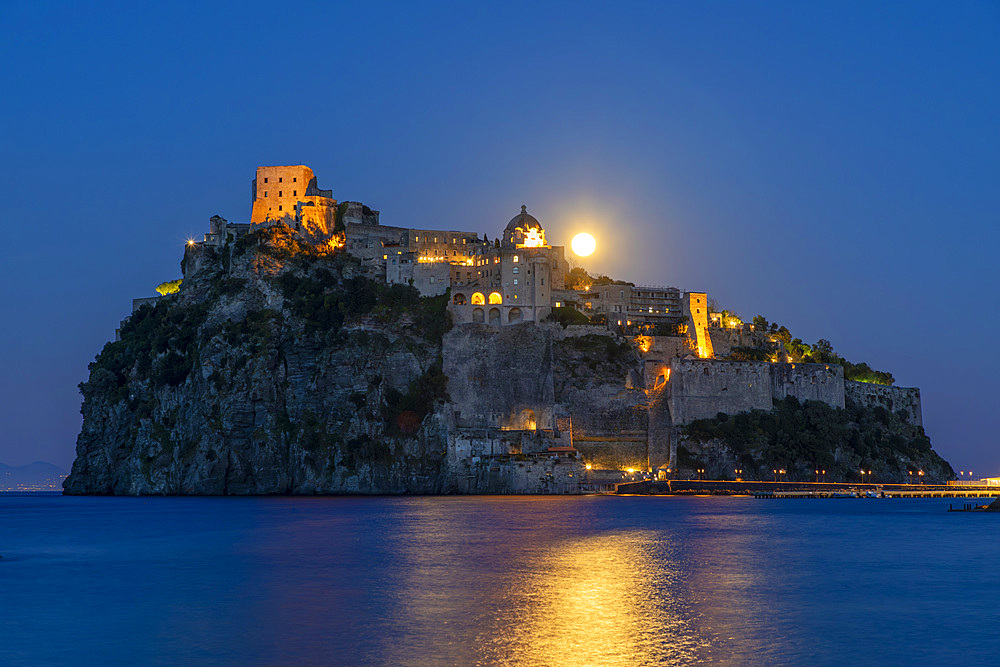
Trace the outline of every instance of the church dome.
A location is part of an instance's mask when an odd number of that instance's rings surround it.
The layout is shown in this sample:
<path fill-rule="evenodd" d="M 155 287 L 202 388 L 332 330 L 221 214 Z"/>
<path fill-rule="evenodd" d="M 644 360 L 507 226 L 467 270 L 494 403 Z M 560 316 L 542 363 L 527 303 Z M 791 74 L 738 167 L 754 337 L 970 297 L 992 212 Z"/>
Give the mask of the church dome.
<path fill-rule="evenodd" d="M 520 213 L 512 218 L 505 229 L 505 235 L 519 228 L 523 230 L 534 229 L 541 229 L 541 226 L 537 219 L 527 213 L 525 205 L 522 205 Z"/>

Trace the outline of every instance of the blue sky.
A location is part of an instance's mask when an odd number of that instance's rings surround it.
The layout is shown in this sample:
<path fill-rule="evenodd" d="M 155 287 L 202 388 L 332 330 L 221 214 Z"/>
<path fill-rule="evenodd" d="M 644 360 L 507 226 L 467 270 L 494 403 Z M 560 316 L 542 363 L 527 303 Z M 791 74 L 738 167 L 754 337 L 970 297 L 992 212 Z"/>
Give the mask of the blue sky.
<path fill-rule="evenodd" d="M 0 331 L 0 461 L 15 465 L 41 459 L 69 467 L 80 422 L 77 384 L 136 296 L 150 295 L 158 282 L 178 277 L 183 240 L 204 233 L 213 213 L 238 222 L 250 218 L 250 182 L 257 164 L 308 164 L 336 198 L 365 201 L 393 225 L 471 230 L 495 236 L 524 203 L 558 243 L 584 228 L 598 238 L 599 250 L 586 267 L 629 280 L 703 291 L 747 318 L 763 313 L 808 342 L 827 337 L 842 355 L 893 372 L 899 384 L 922 387 L 925 426 L 937 450 L 958 469 L 1000 475 L 997 429 L 996 261 L 1000 204 L 1000 6 L 989 2 L 811 3 L 658 3 L 241 3 L 237 5 L 5 3 L 0 9 L 5 38 L 0 41 L 0 151 L 8 184 L 0 201 L 3 321 Z"/>

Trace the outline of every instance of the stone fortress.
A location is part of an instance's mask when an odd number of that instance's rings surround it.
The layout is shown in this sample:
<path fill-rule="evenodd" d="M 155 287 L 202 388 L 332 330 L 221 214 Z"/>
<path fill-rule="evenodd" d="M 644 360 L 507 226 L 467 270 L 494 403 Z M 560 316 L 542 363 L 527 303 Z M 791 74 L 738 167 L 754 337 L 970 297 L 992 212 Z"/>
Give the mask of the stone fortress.
<path fill-rule="evenodd" d="M 539 490 L 510 479 L 523 474 L 523 456 L 536 461 L 565 456 L 587 463 L 588 478 L 621 481 L 625 469 L 656 471 L 676 467 L 679 429 L 694 420 L 756 409 L 771 410 L 773 400 L 789 396 L 844 407 L 845 400 L 905 412 L 911 423 L 921 424 L 920 390 L 845 381 L 842 367 L 826 364 L 782 363 L 781 343 L 750 325 L 709 312 L 708 294 L 669 287 L 639 286 L 620 281 L 568 286 L 572 267 L 562 245 L 551 245 L 542 224 L 522 206 L 493 242 L 470 231 L 418 229 L 381 225 L 378 211 L 358 202 L 336 202 L 331 190 L 320 190 L 312 170 L 302 165 L 258 167 L 252 188 L 252 211 L 250 223 L 230 223 L 216 215 L 203 242 L 188 242 L 183 267 L 186 276 L 198 267 L 202 247 L 221 247 L 260 227 L 284 223 L 311 243 L 330 243 L 358 260 L 363 275 L 389 283 L 411 284 L 425 297 L 447 294 L 454 327 L 445 337 L 443 355 L 451 402 L 446 420 L 452 466 L 470 476 L 489 474 L 508 480 L 491 488 Z M 632 347 L 633 360 L 614 381 L 598 378 L 575 384 L 563 381 L 558 350 L 591 343 L 597 337 Z M 769 348 L 772 361 L 733 361 L 722 359 L 735 347 Z M 562 326 L 547 319 L 566 308 L 589 315 L 591 325 Z M 521 471 L 513 473 L 506 462 L 512 455 L 522 457 Z M 613 470 L 612 476 L 597 477 L 596 469 Z"/>

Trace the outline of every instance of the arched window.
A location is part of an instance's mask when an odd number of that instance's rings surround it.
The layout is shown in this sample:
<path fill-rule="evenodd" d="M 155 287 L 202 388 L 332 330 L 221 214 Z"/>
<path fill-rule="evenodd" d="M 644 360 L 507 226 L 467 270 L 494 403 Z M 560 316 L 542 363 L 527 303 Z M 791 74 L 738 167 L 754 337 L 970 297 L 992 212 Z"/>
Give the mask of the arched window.
<path fill-rule="evenodd" d="M 496 292 L 492 292 L 489 296 L 489 304 L 493 305 L 496 304 L 502 304 L 502 297 L 500 293 Z"/>
<path fill-rule="evenodd" d="M 477 292 L 472 295 L 471 300 L 472 305 L 485 305 L 486 301 L 484 295 L 481 293 Z"/>
<path fill-rule="evenodd" d="M 474 308 L 472 316 L 472 321 L 476 323 L 483 323 L 485 318 L 484 310 L 481 308 Z"/>
<path fill-rule="evenodd" d="M 493 325 L 499 325 L 501 322 L 501 316 L 499 308 L 491 308 L 489 312 L 489 323 Z"/>
<path fill-rule="evenodd" d="M 519 308 L 515 307 L 510 310 L 508 316 L 508 322 L 513 323 L 518 322 L 522 320 L 522 312 Z"/>
<path fill-rule="evenodd" d="M 465 295 L 461 293 L 457 293 L 454 297 L 453 302 L 456 305 L 466 305 L 466 299 Z"/>

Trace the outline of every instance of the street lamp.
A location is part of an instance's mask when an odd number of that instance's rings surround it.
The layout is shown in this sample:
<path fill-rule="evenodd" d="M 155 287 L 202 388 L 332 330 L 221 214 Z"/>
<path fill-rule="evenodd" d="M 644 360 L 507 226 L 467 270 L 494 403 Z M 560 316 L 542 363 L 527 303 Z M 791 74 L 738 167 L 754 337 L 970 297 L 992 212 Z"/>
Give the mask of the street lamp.
<path fill-rule="evenodd" d="M 918 474 L 921 486 L 923 483 L 923 481 L 924 471 L 920 470 L 919 472 L 918 470 Z"/>
<path fill-rule="evenodd" d="M 908 483 L 912 485 L 912 479 L 913 473 L 911 469 L 909 472 L 908 470 Z"/>

